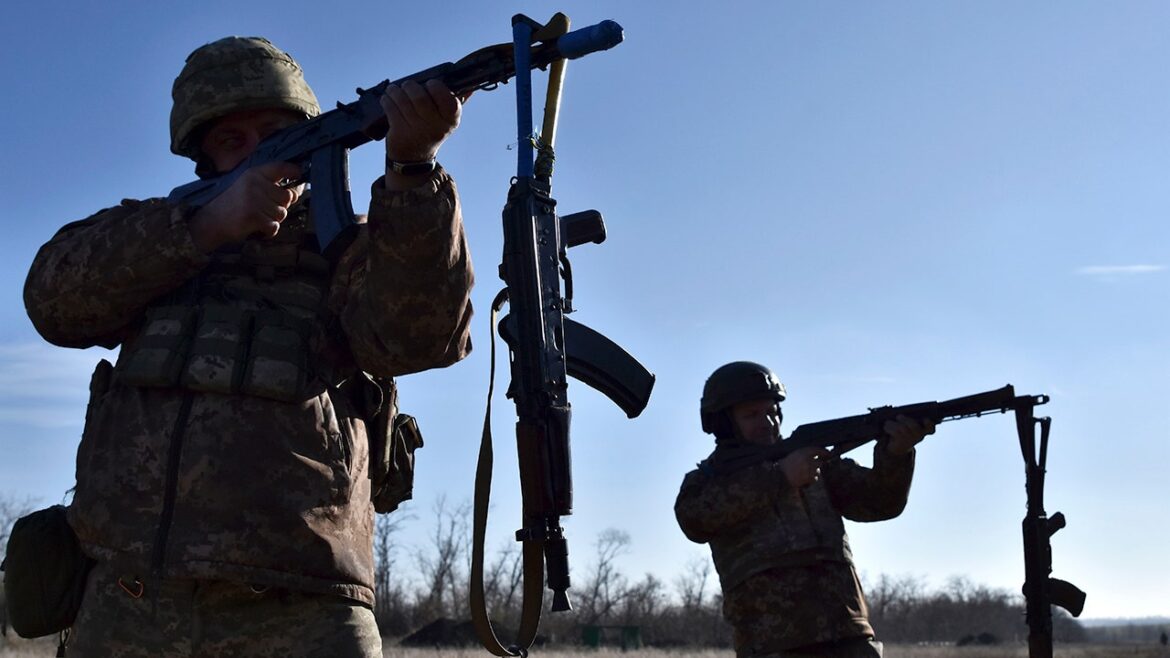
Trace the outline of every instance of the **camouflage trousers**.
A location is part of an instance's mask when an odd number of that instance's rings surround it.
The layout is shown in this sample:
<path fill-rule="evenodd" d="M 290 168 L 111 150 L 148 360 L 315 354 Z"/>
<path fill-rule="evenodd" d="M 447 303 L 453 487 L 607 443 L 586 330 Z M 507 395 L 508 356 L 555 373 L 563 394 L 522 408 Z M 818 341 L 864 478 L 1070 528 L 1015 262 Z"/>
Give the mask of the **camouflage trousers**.
<path fill-rule="evenodd" d="M 69 637 L 66 654 L 72 658 L 106 657 L 115 658 L 200 658 L 204 657 L 249 658 L 329 656 L 364 658 L 381 658 L 381 638 L 371 610 L 356 602 L 336 596 L 278 590 L 220 581 L 164 580 L 153 593 L 101 562 L 91 571 L 82 605 Z"/>

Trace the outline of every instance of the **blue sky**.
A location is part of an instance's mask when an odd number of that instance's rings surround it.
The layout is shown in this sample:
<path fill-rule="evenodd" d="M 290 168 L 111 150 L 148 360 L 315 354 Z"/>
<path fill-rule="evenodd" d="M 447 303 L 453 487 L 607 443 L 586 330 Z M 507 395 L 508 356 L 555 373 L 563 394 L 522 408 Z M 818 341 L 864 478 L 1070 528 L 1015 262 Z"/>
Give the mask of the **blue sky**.
<path fill-rule="evenodd" d="M 510 16 L 520 10 L 541 20 L 561 9 L 580 26 L 611 18 L 625 26 L 626 43 L 568 65 L 553 191 L 564 213 L 594 207 L 607 217 L 609 241 L 574 249 L 576 320 L 604 332 L 640 358 L 659 378 L 650 407 L 634 421 L 581 383 L 572 385 L 576 510 L 565 522 L 576 575 L 587 569 L 595 537 L 609 526 L 628 531 L 633 545 L 620 566 L 634 579 L 649 571 L 668 582 L 705 548 L 685 540 L 670 510 L 681 478 L 712 446 L 698 426 L 698 400 L 705 377 L 724 361 L 749 359 L 771 364 L 789 388 L 785 426 L 863 412 L 869 406 L 949 398 L 1013 384 L 1020 393 L 1052 395 L 1047 509 L 1066 513 L 1070 525 L 1053 538 L 1055 573 L 1088 591 L 1085 617 L 1166 615 L 1170 430 L 1170 187 L 1169 6 L 1156 2 L 788 2 L 672 3 L 667 11 L 644 3 L 568 0 L 553 7 L 534 2 L 278 3 L 16 3 L 0 28 L 0 86 L 4 91 L 0 191 L 8 209 L 0 259 L 0 493 L 54 502 L 69 488 L 91 366 L 106 352 L 55 349 L 39 339 L 24 313 L 20 289 L 35 250 L 63 224 L 130 197 L 160 196 L 193 177 L 191 164 L 167 151 L 168 90 L 187 52 L 228 34 L 265 35 L 298 58 L 323 105 L 352 100 L 353 88 L 404 75 L 510 38 Z M 945 425 L 921 447 L 910 506 L 896 521 L 848 527 L 864 574 L 915 575 L 937 586 L 953 575 L 1017 592 L 1023 577 L 1019 524 L 1024 512 L 1023 468 L 1011 418 L 998 416 Z M 427 439 L 404 541 L 425 541 L 426 517 L 436 496 L 468 501 L 487 385 L 488 304 L 499 287 L 500 212 L 515 164 L 513 88 L 477 94 L 439 158 L 458 180 L 478 276 L 474 355 L 455 367 L 403 379 L 403 407 L 419 417 Z M 497 463 L 489 546 L 504 544 L 520 521 L 509 404 L 496 398 Z M 353 152 L 354 206 L 364 206 L 382 156 L 372 145 Z"/>

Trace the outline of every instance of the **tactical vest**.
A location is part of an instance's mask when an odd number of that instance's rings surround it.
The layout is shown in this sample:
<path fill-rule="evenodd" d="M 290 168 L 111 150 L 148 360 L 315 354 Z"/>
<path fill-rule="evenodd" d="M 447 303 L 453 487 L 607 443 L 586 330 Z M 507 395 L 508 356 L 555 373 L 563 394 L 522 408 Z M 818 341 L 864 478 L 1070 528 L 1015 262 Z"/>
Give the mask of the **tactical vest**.
<path fill-rule="evenodd" d="M 148 309 L 138 333 L 124 343 L 116 368 L 116 376 L 121 383 L 143 387 L 178 387 L 197 392 L 251 395 L 286 402 L 300 401 L 311 378 L 315 376 L 332 385 L 338 378 L 313 351 L 322 342 L 312 335 L 316 317 L 320 317 L 330 281 L 329 263 L 318 253 L 307 201 L 295 205 L 276 236 L 270 239 L 251 239 L 212 254 L 211 263 L 196 277 Z"/>
<path fill-rule="evenodd" d="M 731 531 L 720 534 L 709 541 L 713 559 L 724 593 L 755 574 L 772 568 L 808 565 L 827 560 L 851 562 L 852 557 L 841 516 L 834 508 L 822 479 L 802 489 L 786 488 L 766 511 L 749 519 Z"/>
<path fill-rule="evenodd" d="M 279 233 L 271 239 L 252 239 L 213 254 L 211 262 L 196 278 L 146 311 L 146 318 L 137 334 L 123 345 L 114 374 L 120 383 L 143 387 L 176 387 L 196 392 L 254 396 L 290 403 L 304 401 L 309 382 L 333 387 L 349 379 L 348 394 L 353 395 L 369 433 L 371 498 L 378 513 L 388 513 L 413 496 L 414 452 L 424 444 L 415 418 L 399 413 L 394 379 L 376 379 L 323 354 L 328 337 L 314 336 L 312 331 L 341 332 L 323 308 L 330 283 L 330 264 L 319 254 L 307 194 L 282 223 Z"/>

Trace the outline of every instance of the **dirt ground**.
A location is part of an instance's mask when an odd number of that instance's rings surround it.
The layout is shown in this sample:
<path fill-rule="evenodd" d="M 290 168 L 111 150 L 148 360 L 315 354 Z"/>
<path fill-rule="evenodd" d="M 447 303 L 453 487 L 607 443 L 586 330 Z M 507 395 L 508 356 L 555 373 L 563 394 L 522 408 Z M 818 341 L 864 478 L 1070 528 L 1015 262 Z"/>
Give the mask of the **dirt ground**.
<path fill-rule="evenodd" d="M 532 658 L 735 658 L 730 650 L 696 649 L 659 650 L 651 649 L 623 652 L 618 648 L 603 648 L 594 650 L 574 649 L 553 649 L 532 651 Z M 1028 658 L 1027 648 L 1022 646 L 968 647 L 885 645 L 885 658 Z M 1170 651 L 1162 647 L 1142 647 L 1130 645 L 1069 645 L 1056 647 L 1055 658 L 1170 658 Z M 57 645 L 56 638 L 43 638 L 35 640 L 22 640 L 11 636 L 7 638 L 0 638 L 0 658 L 41 658 L 54 656 Z M 383 655 L 389 658 L 466 658 L 490 656 L 486 651 L 471 649 L 434 650 L 424 649 L 405 649 L 387 642 Z"/>

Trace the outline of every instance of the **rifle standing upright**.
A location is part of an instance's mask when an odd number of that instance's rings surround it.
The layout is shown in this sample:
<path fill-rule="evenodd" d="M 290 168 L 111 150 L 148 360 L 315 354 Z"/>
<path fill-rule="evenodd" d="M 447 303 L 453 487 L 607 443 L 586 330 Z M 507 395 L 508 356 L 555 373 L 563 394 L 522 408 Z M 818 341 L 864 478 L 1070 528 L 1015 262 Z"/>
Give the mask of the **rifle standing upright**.
<path fill-rule="evenodd" d="M 483 549 L 491 474 L 490 397 L 476 479 L 471 586 L 472 617 L 484 648 L 499 656 L 524 655 L 534 639 L 542 610 L 545 566 L 548 586 L 553 591 L 552 612 L 572 609 L 566 591 L 570 587 L 567 544 L 559 518 L 572 512 L 572 497 L 567 380 L 570 374 L 607 395 L 632 418 L 638 415 L 647 403 L 655 378 L 629 354 L 604 336 L 563 316 L 572 311 L 572 273 L 566 249 L 585 242 L 601 243 L 606 237 L 601 213 L 591 210 L 559 218 L 551 195 L 552 151 L 564 61 L 552 65 L 543 131 L 538 140 L 533 137 L 530 76 L 527 58 L 534 42 L 554 39 L 568 59 L 578 48 L 593 52 L 617 45 L 623 38 L 621 26 L 611 20 L 565 35 L 569 19 L 558 13 L 548 25 L 541 25 L 522 15 L 513 16 L 518 126 L 518 166 L 503 213 L 504 246 L 500 274 L 506 285 L 492 304 L 492 326 L 505 301 L 512 311 L 500 323 L 500 332 L 509 347 L 511 378 L 508 394 L 517 407 L 516 433 L 523 507 L 523 526 L 515 535 L 523 544 L 524 578 L 522 615 L 516 643 L 505 647 L 498 639 L 487 616 L 483 579 Z M 534 163 L 534 141 L 540 153 Z"/>
<path fill-rule="evenodd" d="M 1043 491 L 1046 471 L 1047 449 L 1051 419 L 1047 417 L 1036 418 L 1031 404 L 1015 407 L 1018 436 L 1025 464 L 1027 503 L 1027 512 L 1022 524 L 1025 564 L 1025 582 L 1022 588 L 1026 603 L 1025 615 L 1029 630 L 1028 644 L 1030 658 L 1052 658 L 1054 641 L 1051 605 L 1058 605 L 1076 617 L 1081 614 L 1086 597 L 1085 593 L 1069 582 L 1051 577 L 1052 565 L 1051 536 L 1066 525 L 1065 516 L 1059 512 L 1048 518 L 1044 509 Z M 1035 429 L 1040 426 L 1040 441 L 1037 447 Z"/>

